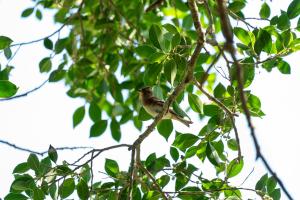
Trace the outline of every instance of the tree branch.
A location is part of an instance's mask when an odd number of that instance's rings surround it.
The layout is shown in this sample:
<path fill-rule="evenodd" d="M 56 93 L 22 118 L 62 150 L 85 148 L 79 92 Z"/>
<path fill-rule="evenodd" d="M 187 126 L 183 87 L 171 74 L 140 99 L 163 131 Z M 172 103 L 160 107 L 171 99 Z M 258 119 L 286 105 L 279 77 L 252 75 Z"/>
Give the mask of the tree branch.
<path fill-rule="evenodd" d="M 0 140 L 0 143 L 4 144 L 18 150 L 30 153 L 37 154 L 35 155 L 43 156 L 45 154 L 49 152 L 47 151 L 39 152 L 37 151 L 22 147 L 19 146 L 9 142 L 8 141 Z M 54 148 L 59 151 L 66 150 L 72 150 L 85 149 L 89 149 L 93 147 L 77 146 L 79 147 L 62 147 Z"/>
<path fill-rule="evenodd" d="M 236 51 L 234 46 L 232 30 L 232 27 L 228 17 L 228 13 L 223 0 L 217 0 L 218 12 L 220 16 L 222 33 L 226 40 L 226 44 L 227 48 L 226 48 L 230 54 L 233 60 L 233 61 L 237 68 L 237 72 L 238 90 L 239 90 L 242 107 L 246 117 L 249 129 L 250 129 L 251 136 L 253 140 L 256 151 L 256 159 L 261 159 L 264 165 L 271 174 L 276 180 L 282 189 L 283 191 L 290 200 L 294 199 L 293 198 L 279 177 L 278 177 L 269 164 L 266 160 L 263 154 L 261 153 L 259 144 L 256 135 L 254 127 L 252 123 L 251 118 L 250 112 L 247 106 L 247 102 L 244 94 L 243 87 L 243 69 L 236 57 Z"/>
<path fill-rule="evenodd" d="M 0 101 L 7 101 L 18 98 L 27 96 L 29 94 L 36 91 L 45 85 L 48 81 L 48 78 L 47 80 L 42 83 L 42 84 L 37 87 L 26 92 L 22 94 L 14 96 L 7 98 L 0 99 Z"/>
<path fill-rule="evenodd" d="M 160 6 L 165 0 L 157 0 L 150 5 L 148 6 L 150 7 L 146 8 L 145 12 L 148 12 Z"/>
<path fill-rule="evenodd" d="M 198 34 L 198 39 L 197 44 L 191 57 L 188 63 L 187 69 L 185 72 L 184 78 L 183 79 L 168 98 L 165 102 L 163 106 L 162 112 L 160 113 L 155 117 L 153 122 L 148 127 L 143 134 L 141 134 L 137 140 L 133 143 L 132 148 L 135 148 L 142 143 L 145 138 L 147 138 L 154 129 L 159 121 L 160 121 L 165 114 L 171 104 L 180 93 L 184 90 L 186 85 L 192 81 L 193 81 L 193 75 L 195 63 L 203 46 L 204 40 L 203 36 L 204 37 L 199 19 L 198 13 L 196 9 L 196 6 L 194 0 L 188 0 L 189 4 L 192 15 L 194 22 L 194 24 Z"/>

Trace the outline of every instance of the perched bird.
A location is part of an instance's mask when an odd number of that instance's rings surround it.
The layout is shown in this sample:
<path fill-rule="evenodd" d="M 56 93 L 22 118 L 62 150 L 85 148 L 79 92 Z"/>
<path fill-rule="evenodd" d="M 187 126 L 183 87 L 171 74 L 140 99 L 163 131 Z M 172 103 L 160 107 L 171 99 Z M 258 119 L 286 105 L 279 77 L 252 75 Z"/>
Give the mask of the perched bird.
<path fill-rule="evenodd" d="M 139 90 L 139 97 L 142 104 L 145 110 L 153 117 L 154 117 L 162 111 L 163 107 L 164 101 L 163 101 L 159 99 L 154 96 L 152 91 L 150 87 L 145 87 Z M 163 119 L 173 119 L 179 121 L 189 127 L 189 125 L 193 123 L 192 121 L 184 119 L 184 118 L 180 116 L 176 113 L 170 107 L 164 116 Z"/>

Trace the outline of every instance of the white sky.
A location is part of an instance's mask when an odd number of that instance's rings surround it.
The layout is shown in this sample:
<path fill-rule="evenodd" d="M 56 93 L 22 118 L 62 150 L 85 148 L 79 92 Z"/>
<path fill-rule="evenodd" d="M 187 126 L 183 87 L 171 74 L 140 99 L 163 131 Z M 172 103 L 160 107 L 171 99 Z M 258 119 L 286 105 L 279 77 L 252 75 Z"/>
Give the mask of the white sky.
<path fill-rule="evenodd" d="M 26 97 L 6 102 L 0 102 L 0 139 L 9 141 L 20 146 L 39 151 L 47 150 L 50 143 L 55 147 L 68 146 L 93 146 L 97 148 L 101 148 L 115 144 L 107 130 L 101 137 L 89 139 L 89 130 L 91 123 L 87 116 L 82 124 L 74 130 L 72 126 L 72 116 L 75 109 L 85 103 L 81 100 L 68 98 L 66 94 L 67 89 L 63 83 L 47 84 L 47 85 Z M 292 75 L 282 75 L 275 68 L 270 74 L 261 69 L 257 69 L 256 78 L 251 88 L 261 100 L 263 110 L 267 115 L 262 119 L 254 119 L 257 135 L 262 151 L 277 174 L 284 182 L 289 191 L 295 198 L 300 196 L 298 180 L 300 176 L 297 172 L 300 162 L 298 153 L 300 144 L 299 139 L 299 126 L 300 100 L 299 89 L 300 81 L 299 76 L 300 72 L 298 52 L 286 59 L 292 65 Z M 25 19 L 20 19 L 21 11 L 33 4 L 27 0 L 20 1 L 14 0 L 0 0 L 0 35 L 5 35 L 10 37 L 16 42 L 28 41 L 45 36 L 59 28 L 53 24 L 51 14 L 44 13 L 43 21 L 39 22 L 33 17 Z M 32 89 L 44 81 L 48 76 L 39 74 L 38 63 L 44 56 L 49 56 L 50 52 L 43 49 L 41 43 L 23 46 L 11 63 L 15 68 L 10 79 L 20 87 L 19 93 Z M 232 179 L 236 183 L 241 183 L 254 167 L 254 171 L 243 187 L 252 187 L 265 172 L 260 162 L 254 162 L 255 155 L 248 129 L 242 116 L 238 121 L 238 127 L 241 139 L 242 152 L 246 158 L 243 172 L 242 179 Z M 10 147 L 0 144 L 0 198 L 5 196 L 8 192 L 10 184 L 13 180 L 12 171 L 17 164 L 27 160 L 28 153 L 18 151 Z M 169 150 L 167 144 L 164 139 L 155 132 L 143 144 L 143 153 L 156 151 L 159 157 Z M 108 156 L 121 162 L 121 170 L 126 170 L 131 154 L 125 149 L 119 149 L 104 154 L 96 161 L 94 166 L 103 167 L 103 159 Z M 130 123 L 121 127 L 123 133 L 121 143 L 131 143 L 140 133 Z M 72 151 L 59 152 L 59 158 L 72 162 L 86 151 Z M 175 123 L 176 131 L 197 133 L 202 126 L 201 122 L 195 122 L 190 130 Z M 278 7 L 272 7 L 272 12 L 278 12 L 280 8 L 286 11 L 287 1 L 272 2 Z M 251 6 L 248 13 L 255 15 L 259 12 L 257 1 L 249 1 Z M 214 173 L 207 166 L 204 172 Z M 0 64 L 5 65 L 6 61 L 1 57 Z M 174 134 L 169 140 L 173 140 Z"/>

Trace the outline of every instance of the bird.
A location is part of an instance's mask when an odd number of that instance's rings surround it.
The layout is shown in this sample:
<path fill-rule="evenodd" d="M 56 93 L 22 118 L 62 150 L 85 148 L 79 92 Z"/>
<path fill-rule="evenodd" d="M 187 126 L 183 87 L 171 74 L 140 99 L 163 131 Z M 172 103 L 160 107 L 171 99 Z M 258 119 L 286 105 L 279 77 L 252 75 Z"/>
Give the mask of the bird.
<path fill-rule="evenodd" d="M 151 88 L 152 87 L 147 86 L 138 90 L 139 94 L 139 97 L 142 104 L 147 113 L 148 113 L 153 117 L 154 117 L 159 114 L 162 110 L 163 109 L 164 101 L 161 100 L 154 96 L 152 91 Z M 178 121 L 182 123 L 188 127 L 193 123 L 191 120 L 187 120 L 185 119 L 181 116 L 176 113 L 173 109 L 169 108 L 165 115 L 164 114 L 163 119 L 173 119 Z"/>

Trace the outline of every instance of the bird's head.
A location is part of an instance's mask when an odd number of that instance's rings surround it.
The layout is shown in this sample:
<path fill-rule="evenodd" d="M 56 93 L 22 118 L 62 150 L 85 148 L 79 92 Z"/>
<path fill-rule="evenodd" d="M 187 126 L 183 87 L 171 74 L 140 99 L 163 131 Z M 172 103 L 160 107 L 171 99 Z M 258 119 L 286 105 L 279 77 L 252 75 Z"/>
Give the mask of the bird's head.
<path fill-rule="evenodd" d="M 144 87 L 138 90 L 139 94 L 145 96 L 147 96 L 148 97 L 153 95 L 151 87 L 147 86 L 145 87 Z"/>

